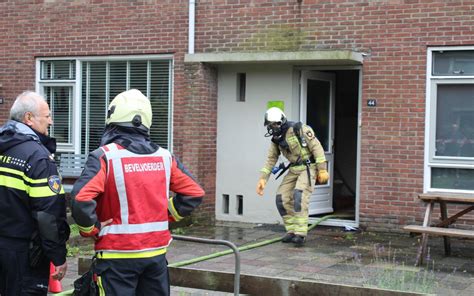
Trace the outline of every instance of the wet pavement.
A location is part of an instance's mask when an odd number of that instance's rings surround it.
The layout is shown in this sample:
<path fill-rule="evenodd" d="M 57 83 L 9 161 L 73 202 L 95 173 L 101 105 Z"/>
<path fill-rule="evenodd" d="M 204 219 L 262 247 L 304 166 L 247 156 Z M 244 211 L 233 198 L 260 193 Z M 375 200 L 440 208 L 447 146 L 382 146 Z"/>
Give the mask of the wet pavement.
<path fill-rule="evenodd" d="M 443 238 L 431 236 L 429 240 L 429 253 L 422 267 L 414 267 L 419 237 L 412 237 L 407 233 L 390 233 L 346 232 L 343 228 L 318 226 L 309 233 L 305 246 L 300 248 L 278 242 L 240 252 L 242 274 L 319 282 L 364 287 L 372 287 L 440 295 L 452 295 L 461 296 L 474 295 L 474 244 L 472 240 L 451 239 L 452 256 L 444 257 Z M 175 230 L 180 235 L 227 240 L 240 247 L 284 236 L 283 225 L 261 225 L 241 223 L 224 223 L 216 226 L 196 225 Z M 170 246 L 167 257 L 170 265 L 176 263 L 230 249 L 224 246 L 200 244 L 174 240 Z M 234 256 L 231 254 L 187 265 L 186 268 L 228 272 L 234 273 Z M 72 257 L 68 259 L 69 269 L 66 277 L 62 282 L 64 290 L 71 289 L 73 280 L 77 277 L 77 258 Z M 172 287 L 172 295 L 233 295 L 228 293 L 207 291 L 176 287 Z"/>

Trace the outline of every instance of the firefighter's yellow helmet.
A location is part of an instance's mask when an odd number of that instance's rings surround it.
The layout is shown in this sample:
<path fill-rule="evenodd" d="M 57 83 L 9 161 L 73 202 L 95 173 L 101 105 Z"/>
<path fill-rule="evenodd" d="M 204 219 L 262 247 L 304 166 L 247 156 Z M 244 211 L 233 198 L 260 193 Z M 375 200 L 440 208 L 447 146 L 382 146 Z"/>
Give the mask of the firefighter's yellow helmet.
<path fill-rule="evenodd" d="M 139 128 L 149 130 L 152 123 L 152 113 L 150 101 L 138 89 L 130 89 L 119 94 L 113 99 L 109 106 L 106 122 L 107 125 L 112 124 L 122 126 Z"/>

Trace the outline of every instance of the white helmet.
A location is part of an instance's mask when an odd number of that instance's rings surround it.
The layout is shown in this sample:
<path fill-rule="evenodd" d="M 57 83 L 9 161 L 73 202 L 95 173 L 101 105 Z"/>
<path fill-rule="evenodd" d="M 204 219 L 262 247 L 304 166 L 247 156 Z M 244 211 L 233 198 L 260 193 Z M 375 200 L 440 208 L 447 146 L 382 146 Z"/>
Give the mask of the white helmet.
<path fill-rule="evenodd" d="M 285 124 L 287 120 L 286 116 L 283 111 L 279 108 L 275 107 L 271 107 L 266 111 L 264 121 L 264 126 L 266 126 L 273 123 L 279 123 L 280 125 Z"/>
<path fill-rule="evenodd" d="M 266 137 L 271 136 L 279 136 L 282 130 L 281 128 L 287 121 L 287 120 L 286 116 L 282 110 L 276 107 L 272 107 L 267 110 L 265 114 L 264 120 L 264 124 L 267 128 L 267 134 L 265 134 Z"/>
<path fill-rule="evenodd" d="M 112 101 L 109 106 L 106 122 L 107 125 L 112 124 L 122 126 L 140 128 L 149 131 L 152 123 L 152 111 L 150 102 L 147 97 L 142 94 L 138 89 L 131 89 L 117 95 Z"/>

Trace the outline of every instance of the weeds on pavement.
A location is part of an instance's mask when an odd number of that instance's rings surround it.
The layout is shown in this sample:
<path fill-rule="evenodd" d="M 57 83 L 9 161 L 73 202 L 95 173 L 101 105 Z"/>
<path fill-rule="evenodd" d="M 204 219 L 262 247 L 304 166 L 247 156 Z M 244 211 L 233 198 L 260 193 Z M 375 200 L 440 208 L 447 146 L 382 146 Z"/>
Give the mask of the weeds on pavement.
<path fill-rule="evenodd" d="M 373 248 L 373 259 L 371 259 L 369 264 L 359 269 L 363 280 L 363 286 L 370 287 L 375 287 L 383 289 L 423 293 L 433 293 L 438 288 L 438 283 L 434 271 L 435 262 L 428 257 L 426 266 L 422 267 L 416 267 L 408 265 L 403 262 L 398 261 L 397 255 L 397 251 L 392 249 L 390 242 L 387 248 L 380 244 L 375 244 Z M 354 264 L 361 266 L 362 262 L 361 254 L 353 253 L 353 258 Z"/>

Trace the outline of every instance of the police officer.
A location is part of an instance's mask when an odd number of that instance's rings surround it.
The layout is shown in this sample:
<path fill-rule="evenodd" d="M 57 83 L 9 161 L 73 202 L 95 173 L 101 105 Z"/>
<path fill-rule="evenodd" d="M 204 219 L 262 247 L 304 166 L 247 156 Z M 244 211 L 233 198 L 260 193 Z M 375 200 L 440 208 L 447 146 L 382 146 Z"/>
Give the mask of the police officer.
<path fill-rule="evenodd" d="M 56 266 L 56 270 L 51 274 L 54 279 L 61 280 L 67 271 L 66 254 L 66 241 L 69 236 L 69 227 L 66 221 L 66 206 L 64 192 L 55 162 L 52 156 L 56 148 L 56 141 L 48 136 L 48 128 L 53 123 L 48 104 L 42 96 L 34 92 L 28 91 L 19 95 L 15 101 L 10 111 L 10 119 L 0 130 L 0 295 L 47 295 L 50 261 Z"/>
<path fill-rule="evenodd" d="M 271 137 L 271 144 L 266 162 L 261 171 L 260 179 L 257 184 L 256 191 L 261 197 L 272 170 L 281 154 L 288 159 L 289 163 L 283 170 L 288 172 L 283 179 L 277 191 L 276 200 L 276 205 L 285 225 L 286 233 L 282 239 L 283 243 L 293 243 L 298 247 L 305 243 L 308 227 L 308 209 L 309 199 L 314 187 L 315 175 L 318 183 L 322 184 L 327 182 L 329 178 L 324 150 L 310 126 L 288 121 L 282 110 L 276 107 L 266 110 L 264 124 L 267 128 L 267 137 Z"/>
<path fill-rule="evenodd" d="M 72 193 L 73 197 L 72 214 L 78 225 L 82 236 L 94 238 L 97 261 L 94 270 L 99 288 L 106 295 L 170 295 L 170 290 L 165 252 L 172 239 L 168 227 L 168 222 L 178 220 L 189 215 L 201 202 L 204 192 L 185 168 L 169 151 L 151 142 L 149 133 L 152 120 L 152 112 L 149 100 L 139 90 L 131 89 L 116 96 L 110 104 L 106 121 L 106 128 L 101 140 L 101 147 L 90 153 L 83 172 L 74 185 Z M 169 191 L 176 192 L 174 197 L 169 197 Z"/>

